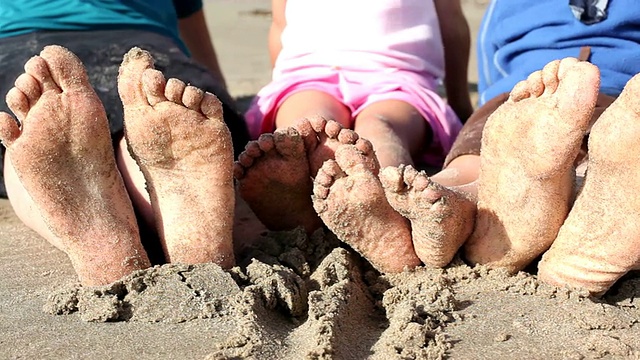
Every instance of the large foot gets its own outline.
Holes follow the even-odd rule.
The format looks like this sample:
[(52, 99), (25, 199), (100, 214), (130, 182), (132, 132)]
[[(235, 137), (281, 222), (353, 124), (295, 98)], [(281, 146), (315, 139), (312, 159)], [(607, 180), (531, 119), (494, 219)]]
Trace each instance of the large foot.
[(572, 197), (574, 172), (573, 163), (578, 153), (594, 109), (599, 87), (599, 73), (596, 67), (588, 63), (568, 58), (550, 63), (542, 70), (534, 73), (515, 87), (508, 100), (489, 119), (484, 130), (482, 143), (481, 166), (478, 189), (478, 206), (475, 230), (465, 246), (465, 255), (470, 262), (484, 264), (494, 267), (505, 267), (514, 272), (521, 270), (551, 245), (567, 215)]
[(600, 117), (592, 128), (589, 139), (589, 157), (588, 170), (584, 184), (569, 215), (552, 246), (544, 255), (540, 263), (538, 276), (542, 281), (556, 285), (585, 288), (595, 295), (600, 295), (609, 289), (619, 278), (632, 269), (640, 269), (640, 227), (637, 222), (640, 211), (640, 200), (637, 195), (640, 190), (640, 169), (637, 165), (640, 161), (640, 144), (637, 139), (640, 132), (640, 77), (636, 75), (627, 85), (620, 96)]
[(385, 167), (380, 173), (380, 178), (386, 194), (387, 199), (392, 207), (411, 222), (411, 232), (415, 252), (422, 262), (428, 265), (438, 267), (444, 267), (452, 260), (458, 250), (471, 234), (475, 219), (476, 204), (466, 195), (435, 183), (423, 172), (419, 172), (411, 166), (402, 166), (398, 167)]
[(333, 150), (342, 144), (355, 144), (359, 137), (352, 131), (343, 128), (336, 122), (317, 118), (300, 120), (295, 126), (287, 129), (276, 130), (273, 134), (262, 134), (259, 139), (248, 144), (236, 163), (234, 172), (239, 184), (239, 190), (242, 197), (250, 206), (256, 215), (266, 227), (272, 230), (287, 230), (302, 225), (309, 234), (323, 225), (313, 208), (311, 197), (313, 184), (312, 179), (323, 162), (334, 157)]
[(328, 228), (341, 240), (347, 243), (366, 258), (381, 272), (400, 272), (407, 268), (411, 269), (421, 264), (415, 252), (412, 244), (410, 227), (406, 219), (394, 210), (388, 202), (381, 184), (377, 176), (378, 168), (372, 166), (373, 148), (368, 141), (361, 140), (355, 145), (343, 145), (335, 152), (335, 160), (327, 160), (316, 175), (314, 187), (314, 207)]
[(21, 129), (12, 117), (5, 113), (0, 113), (0, 137), (7, 148), (7, 153), (22, 185), (32, 199), (52, 235), (50, 241), (68, 254), (83, 285), (103, 285), (114, 281), (135, 270), (149, 267), (149, 261), (140, 242), (138, 228), (133, 209), (116, 166), (107, 119), (103, 106), (89, 83), (84, 67), (78, 58), (66, 49), (58, 46), (48, 46), (37, 56), (30, 59), (25, 65), (26, 72), (17, 79), (16, 86), (7, 93), (7, 103), (21, 123)]
[(232, 230), (235, 199), (233, 183), (233, 151), (230, 133), (222, 118), (221, 104), (215, 96), (175, 79), (165, 80), (163, 74), (153, 68), (153, 60), (148, 52), (135, 48), (127, 53), (120, 68), (118, 87), (125, 111), (125, 133), (129, 149), (145, 176), (158, 229), (168, 262), (195, 263), (213, 262), (225, 267), (233, 266)]

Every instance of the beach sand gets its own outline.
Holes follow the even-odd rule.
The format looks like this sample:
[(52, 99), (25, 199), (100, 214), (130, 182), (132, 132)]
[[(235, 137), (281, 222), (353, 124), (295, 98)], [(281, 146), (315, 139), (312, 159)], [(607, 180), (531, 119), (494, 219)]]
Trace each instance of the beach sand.
[[(247, 359), (440, 359), (601, 359), (640, 358), (640, 273), (628, 274), (601, 300), (590, 299), (583, 293), (555, 288), (539, 283), (534, 275), (523, 272), (515, 276), (478, 267), (473, 269), (456, 259), (446, 270), (425, 269), (389, 276), (380, 276), (359, 256), (328, 233), (319, 231), (309, 237), (299, 231), (268, 233), (258, 224), (246, 206), (241, 202), (235, 235), (238, 266), (227, 273), (214, 265), (157, 267), (132, 274), (113, 284), (99, 288), (80, 288), (68, 258), (22, 225), (14, 215), (7, 199), (0, 201), (0, 359)], [(263, 0), (210, 0), (204, 2), (211, 30), (232, 94), (245, 103), (270, 78), (269, 61), (266, 46), (270, 2)], [(485, 4), (480, 0), (463, 1), (475, 39)], [(471, 61), (470, 87), (477, 81), (475, 59)]]

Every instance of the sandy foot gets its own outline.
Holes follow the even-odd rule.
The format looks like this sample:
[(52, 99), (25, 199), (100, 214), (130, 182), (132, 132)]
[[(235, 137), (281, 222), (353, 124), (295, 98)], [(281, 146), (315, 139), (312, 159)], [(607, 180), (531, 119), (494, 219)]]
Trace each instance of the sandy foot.
[(287, 230), (302, 225), (309, 234), (323, 225), (313, 208), (311, 197), (313, 184), (312, 179), (325, 160), (334, 158), (334, 150), (341, 144), (355, 144), (359, 137), (352, 131), (344, 128), (337, 122), (320, 118), (301, 119), (294, 127), (276, 130), (273, 134), (262, 134), (258, 140), (250, 142), (235, 164), (234, 174), (238, 180), (240, 194), (267, 228), (274, 230)]
[(163, 74), (153, 68), (153, 60), (149, 53), (138, 48), (134, 48), (125, 55), (118, 78), (118, 87), (125, 111), (125, 133), (130, 151), (144, 174), (156, 220), (156, 225), (162, 240), (168, 262), (193, 263), (215, 262), (223, 267), (234, 266), (232, 243), (233, 214), (235, 201), (233, 182), (233, 154), (230, 132), (223, 121), (221, 105), (218, 99), (213, 95), (174, 79), (166, 81)]
[(419, 172), (411, 166), (402, 166), (398, 167), (385, 167), (380, 173), (380, 179), (385, 191), (387, 199), (392, 207), (411, 222), (411, 232), (416, 255), (427, 265), (438, 267), (446, 266), (452, 259), (460, 247), (470, 235), (473, 229), (476, 205), (467, 196), (440, 185), (430, 180), (424, 172)]
[(572, 197), (574, 171), (572, 167), (593, 112), (599, 86), (599, 71), (594, 65), (571, 58), (549, 63), (543, 70), (531, 74), (528, 79), (519, 83), (512, 92), (509, 100), (492, 115), (486, 125), (483, 135), (481, 166), (478, 189), (478, 207), (475, 229), (465, 248), (466, 258), (473, 263), (487, 264), (493, 267), (505, 267), (512, 272), (521, 270), (551, 245), (567, 215)]
[(621, 95), (601, 116), (592, 128), (589, 139), (589, 157), (588, 170), (584, 185), (571, 211), (550, 250), (545, 253), (539, 267), (539, 278), (547, 283), (585, 288), (595, 295), (600, 295), (606, 291), (622, 276), (632, 269), (640, 269), (640, 224), (637, 219), (640, 214), (640, 200), (637, 195), (640, 188), (640, 169), (637, 165), (640, 159), (640, 144), (637, 137), (640, 132), (640, 106), (638, 102), (640, 95), (640, 76), (635, 76), (627, 85)]
[(407, 268), (411, 269), (421, 264), (415, 252), (411, 240), (411, 231), (407, 220), (394, 210), (388, 202), (379, 179), (376, 175), (378, 168), (371, 166), (370, 158), (375, 157), (370, 142), (361, 139), (359, 144), (340, 146), (335, 153), (335, 160), (327, 160), (316, 176), (314, 184), (314, 207), (326, 225), (338, 238), (351, 246), (369, 260), (380, 272), (400, 272)]
[(49, 46), (25, 64), (25, 73), (18, 78), (16, 85), (7, 95), (7, 102), (20, 121), (21, 130), (14, 119), (5, 113), (0, 113), (0, 135), (19, 178), (53, 236), (49, 241), (67, 253), (83, 285), (103, 285), (114, 281), (136, 270), (148, 267), (149, 262), (140, 242), (137, 223), (120, 174), (117, 170), (106, 115), (100, 101), (89, 83), (83, 65), (77, 57), (66, 49), (58, 46)]

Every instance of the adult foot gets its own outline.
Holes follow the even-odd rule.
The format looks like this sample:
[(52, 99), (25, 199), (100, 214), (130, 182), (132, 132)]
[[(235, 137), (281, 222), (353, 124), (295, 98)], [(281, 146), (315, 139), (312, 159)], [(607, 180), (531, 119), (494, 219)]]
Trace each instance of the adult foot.
[(138, 48), (133, 48), (125, 56), (120, 69), (118, 80), (118, 88), (125, 112), (125, 136), (131, 153), (145, 176), (157, 226), (168, 262), (193, 263), (213, 262), (227, 268), (234, 265), (232, 238), (233, 217), (235, 200), (233, 182), (233, 151), (230, 133), (223, 120), (221, 104), (215, 96), (175, 79), (165, 80), (163, 74), (153, 68), (153, 60), (149, 53)]
[(640, 77), (636, 75), (626, 86), (619, 98), (603, 113), (592, 128), (589, 138), (589, 158), (588, 169), (584, 184), (569, 214), (552, 246), (544, 255), (540, 263), (538, 276), (542, 281), (556, 285), (585, 288), (595, 295), (600, 295), (607, 291), (619, 278), (632, 269), (640, 269), (640, 227), (637, 220), (640, 213), (640, 200), (637, 195), (640, 190), (640, 169), (636, 166), (640, 159), (640, 145), (636, 137), (640, 130)]
[(138, 228), (132, 205), (116, 166), (107, 118), (103, 106), (89, 83), (84, 67), (78, 58), (66, 49), (58, 46), (46, 46), (39, 56), (32, 57), (25, 65), (25, 73), (21, 75), (7, 95), (7, 103), (20, 122), (20, 129), (12, 116), (0, 112), (0, 137), (7, 148), (7, 155), (22, 185), (33, 201), (34, 205), (50, 231), (48, 240), (68, 254), (82, 285), (102, 285), (112, 282), (133, 271), (151, 266), (140, 241)]
[(413, 245), (416, 253), (422, 262), (428, 265), (438, 267), (446, 266), (453, 258), (461, 246), (471, 234), (474, 225), (476, 204), (466, 195), (435, 183), (423, 172), (419, 172), (411, 166), (401, 166), (397, 167), (385, 167), (380, 173), (380, 179), (388, 201), (395, 210), (411, 222), (411, 230)]
[(381, 183), (377, 176), (378, 168), (372, 165), (371, 158), (375, 157), (370, 143), (364, 139), (355, 145), (342, 145), (335, 153), (335, 160), (327, 160), (319, 171), (314, 182), (314, 207), (328, 228), (341, 240), (348, 244), (370, 261), (380, 272), (400, 272), (407, 268), (411, 269), (421, 264), (413, 248), (410, 226), (405, 218), (393, 209), (387, 200)]
[(276, 130), (273, 134), (262, 134), (258, 140), (250, 142), (235, 164), (234, 172), (239, 184), (239, 190), (242, 197), (250, 206), (256, 215), (266, 227), (272, 230), (286, 230), (301, 226), (310, 234), (323, 224), (313, 208), (311, 197), (313, 185), (312, 180), (320, 166), (326, 159), (333, 159), (334, 149), (342, 144), (355, 144), (359, 137), (352, 131), (344, 128), (335, 121), (327, 121), (321, 118), (301, 119), (294, 127)]
[(482, 142), (481, 169), (478, 185), (478, 207), (474, 232), (464, 247), (466, 258), (473, 263), (487, 264), (492, 267), (505, 267), (512, 272), (521, 270), (551, 245), (567, 215), (572, 197), (574, 173), (573, 164), (590, 121), (594, 109), (599, 87), (599, 71), (594, 65), (571, 58), (550, 62), (541, 70), (530, 75), (528, 79), (517, 84), (509, 98), (489, 119), (484, 130)]

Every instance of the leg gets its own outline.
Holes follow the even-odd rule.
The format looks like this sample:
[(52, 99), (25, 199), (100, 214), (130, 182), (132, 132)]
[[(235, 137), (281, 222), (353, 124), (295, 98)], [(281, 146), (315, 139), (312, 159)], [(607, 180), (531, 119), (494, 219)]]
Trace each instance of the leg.
[(419, 154), (431, 136), (429, 127), (426, 121), (422, 116), (412, 105), (400, 100), (383, 100), (371, 104), (361, 111), (356, 117), (354, 130), (362, 137), (370, 140), (374, 147), (379, 162), (382, 167), (403, 165), (414, 165), (413, 157)]
[(6, 175), (8, 191), (19, 217), (51, 243), (67, 253), (83, 285), (101, 285), (114, 281), (135, 270), (149, 267), (149, 262), (140, 242), (138, 229), (132, 206), (116, 166), (105, 112), (90, 84), (80, 60), (67, 50), (57, 46), (49, 46), (25, 64), (26, 73), (19, 77), (14, 88), (7, 95), (7, 102), (23, 126), (19, 129), (14, 119), (4, 112), (0, 117), (0, 136), (7, 147)]
[(573, 163), (578, 154), (583, 137), (587, 130), (595, 105), (599, 84), (599, 73), (597, 68), (590, 64), (570, 58), (549, 63), (543, 70), (534, 73), (526, 80), (518, 84), (511, 93), (509, 101), (502, 105), (489, 119), (484, 130), (482, 142), (481, 169), (478, 188), (478, 206), (475, 230), (465, 246), (465, 255), (470, 262), (505, 267), (514, 272), (522, 269), (551, 245), (567, 215), (572, 197), (574, 172)]
[(276, 129), (288, 128), (296, 124), (298, 120), (305, 118), (320, 117), (336, 121), (344, 127), (349, 128), (349, 123), (351, 116), (349, 109), (337, 99), (330, 95), (324, 92), (315, 90), (303, 90), (290, 95), (279, 107), (276, 112), (275, 121)]
[(235, 176), (238, 180), (240, 194), (267, 228), (274, 230), (284, 230), (302, 226), (309, 234), (323, 225), (313, 208), (311, 199), (312, 187), (312, 179), (323, 162), (334, 157), (335, 148), (342, 144), (355, 144), (359, 137), (352, 131), (345, 129), (334, 121), (327, 121), (319, 117), (308, 119), (301, 119), (292, 127), (275, 131), (273, 134), (263, 134), (259, 139), (248, 144), (235, 166)]
[(156, 229), (156, 220), (150, 197), (148, 192), (145, 178), (140, 168), (134, 158), (132, 157), (125, 137), (123, 137), (118, 143), (116, 147), (116, 163), (121, 173), (128, 193), (134, 207), (143, 218), (147, 226), (152, 229)]
[(377, 175), (378, 169), (368, 158), (375, 157), (370, 142), (361, 139), (356, 145), (344, 145), (338, 148), (335, 154), (335, 160), (327, 160), (318, 173), (314, 185), (314, 207), (328, 228), (335, 233), (338, 238), (351, 246), (365, 257), (381, 272), (400, 272), (407, 268), (413, 268), (420, 265), (420, 259), (416, 256), (411, 239), (410, 227), (406, 220), (389, 205)]
[(640, 160), (640, 146), (637, 140), (640, 129), (640, 107), (637, 100), (640, 95), (640, 78), (637, 74), (627, 85), (620, 96), (601, 116), (592, 128), (589, 138), (589, 157), (588, 170), (584, 184), (569, 215), (560, 230), (557, 238), (550, 249), (544, 255), (539, 265), (539, 277), (542, 281), (560, 286), (565, 285), (585, 288), (595, 295), (600, 295), (607, 291), (619, 278), (632, 269), (640, 269), (640, 228), (637, 221), (640, 210), (640, 201), (637, 195), (640, 185), (640, 169), (636, 166)]
[(153, 68), (153, 61), (148, 52), (135, 48), (124, 56), (118, 79), (118, 87), (125, 111), (125, 135), (131, 152), (145, 177), (158, 230), (168, 261), (187, 263), (214, 262), (224, 267), (234, 266), (232, 239), (233, 214), (235, 202), (232, 171), (233, 155), (230, 132), (222, 119), (221, 105), (216, 97), (175, 79), (166, 80), (161, 73)]

